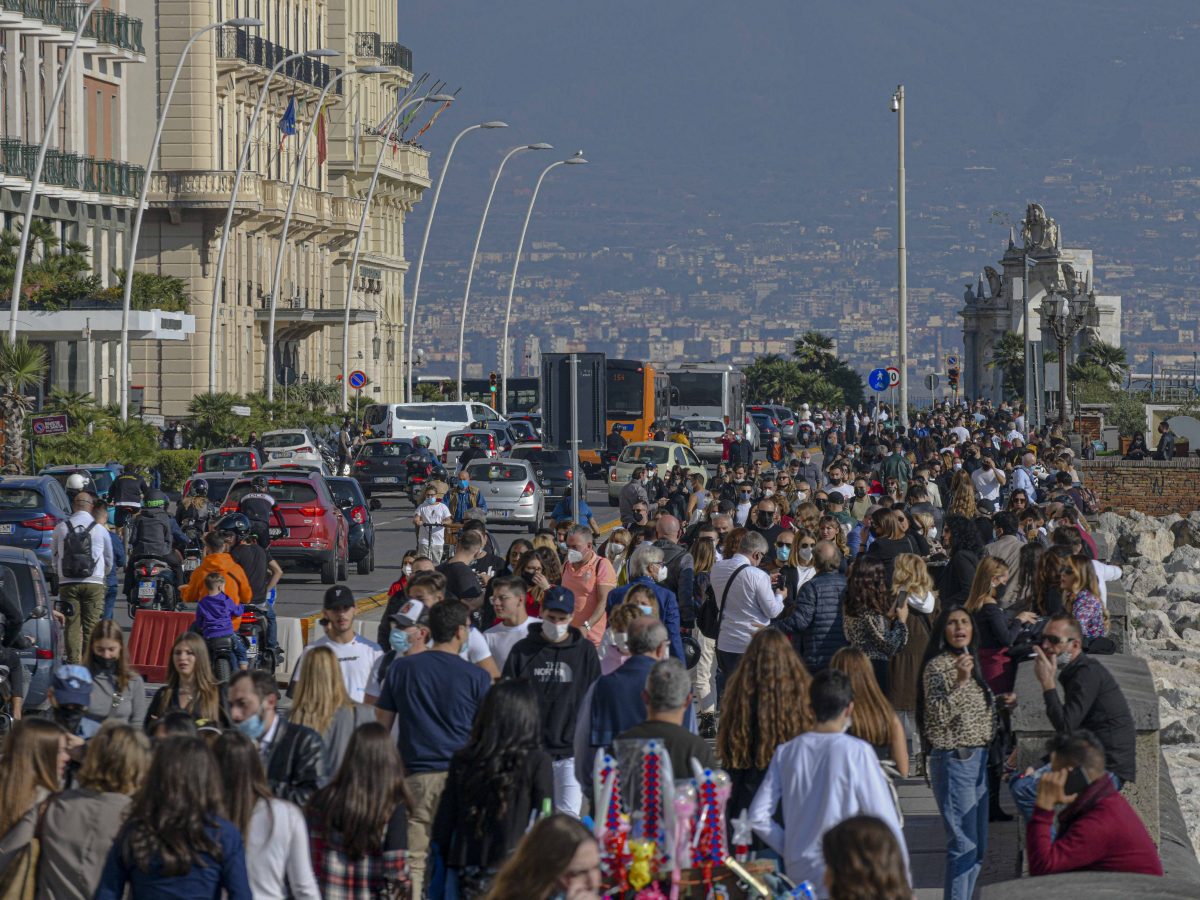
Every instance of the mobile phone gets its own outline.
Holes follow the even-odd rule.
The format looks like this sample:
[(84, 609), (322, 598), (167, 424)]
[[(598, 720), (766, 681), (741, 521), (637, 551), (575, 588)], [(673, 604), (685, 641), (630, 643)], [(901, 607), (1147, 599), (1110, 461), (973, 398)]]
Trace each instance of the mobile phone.
[(1089, 782), (1084, 772), (1078, 766), (1069, 771), (1064, 787), (1064, 792), (1067, 796), (1076, 795), (1083, 791), (1089, 786)]

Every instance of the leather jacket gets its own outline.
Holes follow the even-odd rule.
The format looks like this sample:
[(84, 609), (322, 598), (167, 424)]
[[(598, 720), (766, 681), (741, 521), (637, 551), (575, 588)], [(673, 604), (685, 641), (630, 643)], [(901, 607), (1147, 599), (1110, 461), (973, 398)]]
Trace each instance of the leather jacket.
[(267, 776), (270, 787), (276, 797), (293, 802), (303, 807), (326, 780), (324, 742), (317, 732), (306, 726), (291, 724), (281, 718), (267, 760)]

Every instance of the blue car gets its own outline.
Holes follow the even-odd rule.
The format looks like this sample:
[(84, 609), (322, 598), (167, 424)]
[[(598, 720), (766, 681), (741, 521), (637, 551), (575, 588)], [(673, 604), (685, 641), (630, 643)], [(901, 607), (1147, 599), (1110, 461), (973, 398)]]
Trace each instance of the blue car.
[(70, 503), (64, 489), (54, 477), (49, 475), (30, 476), (5, 476), (0, 479), (0, 546), (29, 549), (37, 558), (43, 569), (46, 579), (54, 586), (56, 579), (51, 557), (52, 534), (58, 523), (70, 517)]
[(122, 471), (123, 467), (117, 464), (83, 464), (81, 465), (65, 465), (45, 467), (40, 470), (39, 475), (51, 475), (61, 485), (65, 488), (67, 479), (71, 474), (78, 473), (83, 474), (92, 484), (94, 491), (102, 498), (107, 498), (112, 485), (116, 478)]
[(372, 498), (368, 500), (360, 484), (355, 478), (338, 476), (325, 479), (330, 490), (349, 526), (349, 561), (357, 563), (357, 574), (370, 574), (375, 568), (375, 528), (370, 511), (381, 507), (381, 500)]
[(59, 664), (63, 645), (63, 633), (52, 616), (49, 588), (42, 574), (40, 562), (30, 550), (11, 547), (0, 547), (0, 588), (7, 596), (19, 598), (23, 619), (22, 634), (29, 639), (26, 647), (17, 651), (21, 658), (26, 677), (25, 709), (41, 709), (47, 705), (47, 688), (51, 685), (53, 669)]

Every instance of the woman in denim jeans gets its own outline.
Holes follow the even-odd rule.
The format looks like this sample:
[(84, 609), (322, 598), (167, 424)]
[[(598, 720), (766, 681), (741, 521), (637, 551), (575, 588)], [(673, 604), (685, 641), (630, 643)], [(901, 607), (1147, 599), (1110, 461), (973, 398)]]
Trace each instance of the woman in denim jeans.
[(988, 748), (996, 729), (995, 700), (983, 677), (977, 654), (977, 641), (971, 615), (964, 609), (956, 606), (942, 614), (932, 632), (919, 677), (917, 711), (919, 726), (929, 753), (929, 775), (947, 836), (947, 854), (944, 897), (948, 900), (970, 900), (986, 850), (988, 822), (988, 796), (987, 773)]

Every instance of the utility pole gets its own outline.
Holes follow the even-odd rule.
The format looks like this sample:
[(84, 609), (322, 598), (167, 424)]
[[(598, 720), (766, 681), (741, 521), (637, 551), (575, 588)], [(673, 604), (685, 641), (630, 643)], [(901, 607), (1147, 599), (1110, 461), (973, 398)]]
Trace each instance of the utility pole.
[(901, 373), (899, 387), (899, 422), (907, 429), (909, 422), (908, 412), (907, 333), (907, 290), (906, 257), (905, 135), (904, 86), (900, 83), (893, 94), (892, 109), (898, 116), (898, 345), (898, 367)]

